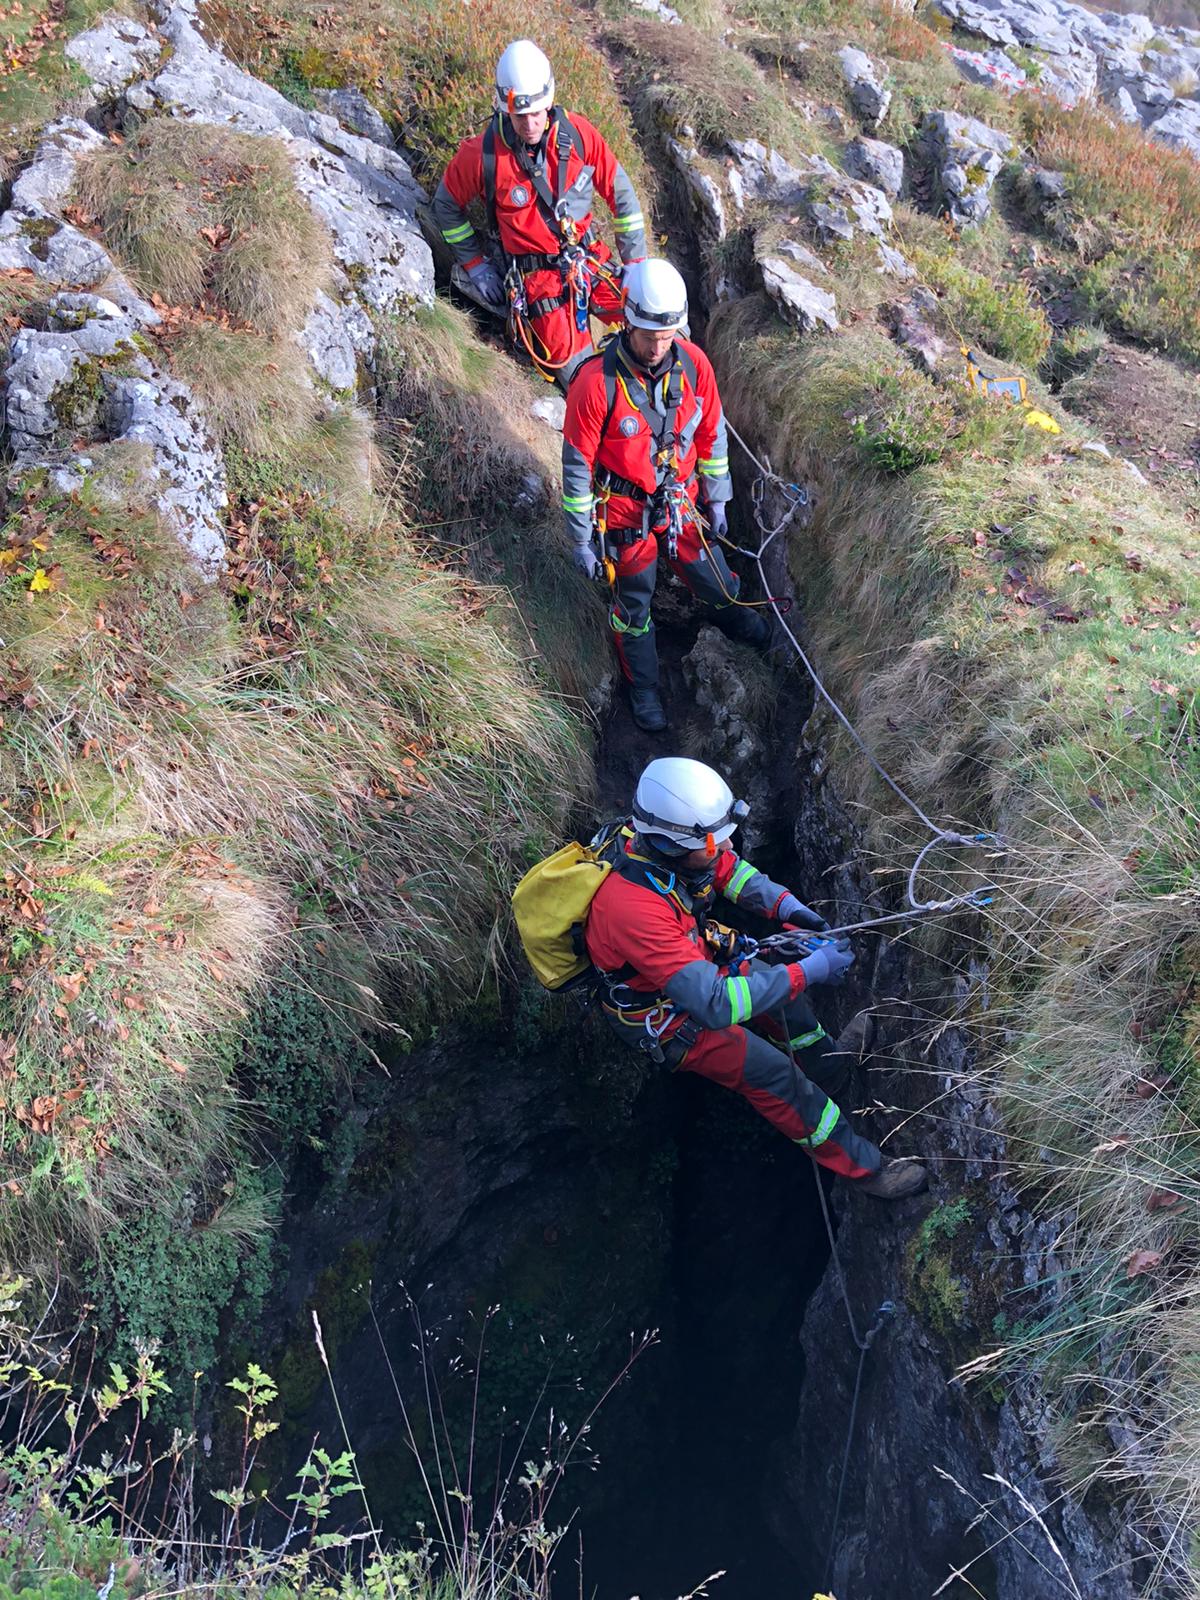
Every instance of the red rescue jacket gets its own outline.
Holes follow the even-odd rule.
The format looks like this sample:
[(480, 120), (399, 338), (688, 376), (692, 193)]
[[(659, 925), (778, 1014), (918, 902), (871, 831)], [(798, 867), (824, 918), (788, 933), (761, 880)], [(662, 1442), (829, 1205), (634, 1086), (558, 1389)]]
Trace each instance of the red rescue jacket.
[[(570, 384), (563, 432), (564, 508), (568, 515), (580, 510), (583, 538), (595, 475), (603, 469), (639, 486), (649, 497), (658, 486), (654, 461), (655, 443), (650, 427), (630, 395), (635, 385), (644, 393), (665, 393), (666, 375), (651, 381), (625, 358), (618, 343), (612, 406), (605, 371), (605, 351), (598, 352), (579, 367)], [(692, 341), (677, 337), (674, 348), (682, 368), (682, 395), (675, 419), (676, 478), (686, 485), (693, 503), (697, 496), (697, 472), (709, 484), (709, 499), (727, 499), (729, 493), (727, 435), (714, 371), (706, 354)], [(608, 526), (618, 529), (639, 527), (642, 520), (642, 501), (614, 492), (607, 505)]]

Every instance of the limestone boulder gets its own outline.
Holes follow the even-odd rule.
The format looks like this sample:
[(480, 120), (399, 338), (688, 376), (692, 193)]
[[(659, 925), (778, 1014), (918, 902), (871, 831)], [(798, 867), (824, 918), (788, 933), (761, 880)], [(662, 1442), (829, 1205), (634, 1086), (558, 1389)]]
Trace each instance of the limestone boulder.
[(865, 52), (853, 46), (845, 46), (839, 52), (838, 59), (853, 108), (863, 123), (870, 128), (877, 126), (886, 116), (891, 103), (891, 90), (885, 87), (877, 69)]
[(977, 120), (949, 110), (926, 113), (921, 130), (931, 161), (939, 194), (947, 214), (960, 226), (976, 225), (989, 214), (991, 190), (1008, 154), (1012, 149), (1012, 140), (1008, 135)]
[(781, 253), (762, 257), (759, 262), (764, 288), (784, 318), (803, 333), (810, 334), (821, 330), (836, 331), (839, 326), (835, 296), (802, 274)]
[(880, 189), (891, 201), (898, 197), (903, 187), (905, 173), (903, 152), (896, 146), (887, 142), (866, 137), (860, 137), (851, 142), (843, 153), (843, 162), (849, 175)]

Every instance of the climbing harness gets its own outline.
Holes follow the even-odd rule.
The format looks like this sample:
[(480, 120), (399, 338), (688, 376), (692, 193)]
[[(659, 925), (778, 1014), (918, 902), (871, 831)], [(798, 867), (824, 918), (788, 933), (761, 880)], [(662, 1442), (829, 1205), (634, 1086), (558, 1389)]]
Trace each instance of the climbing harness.
[[(610, 270), (590, 253), (598, 237), (591, 227), (580, 234), (577, 219), (571, 215), (572, 200), (566, 177), (572, 150), (584, 159), (583, 139), (567, 114), (556, 106), (547, 133), (547, 165), (552, 154), (557, 154), (557, 200), (551, 190), (545, 172), (536, 166), (519, 140), (509, 147), (530, 187), (543, 221), (562, 243), (557, 254), (531, 254), (509, 257), (505, 279), (511, 335), (530, 358), (536, 370), (550, 383), (574, 357), (552, 360), (547, 346), (532, 328), (532, 321), (569, 305), (578, 332), (586, 330), (593, 290), (598, 281), (606, 282), (619, 297), (619, 282)], [(496, 141), (504, 138), (497, 112), (483, 133), (482, 154), (485, 208), (491, 233), (498, 233), (496, 210)], [(528, 302), (524, 280), (530, 271), (558, 269), (563, 283), (560, 294)]]
[[(969, 835), (939, 826), (882, 766), (833, 697), (786, 619), (785, 611), (770, 593), (764, 562), (769, 546), (811, 502), (806, 488), (787, 481), (759, 459), (726, 416), (727, 428), (756, 468), (759, 476), (750, 492), (754, 518), (763, 539), (757, 550), (748, 550), (727, 540), (721, 542), (755, 562), (762, 587), (786, 636), (820, 696), (883, 781), (933, 836), (920, 851), (908, 876), (907, 897), (910, 910), (901, 917), (955, 909), (974, 909), (985, 903), (981, 897), (995, 891), (995, 885), (982, 886), (945, 901), (920, 901), (916, 894), (917, 877), (926, 857), (937, 847), (1006, 848), (1000, 836), (984, 829)], [(773, 527), (767, 526), (763, 510), (767, 485), (774, 486), (786, 501), (784, 513)]]

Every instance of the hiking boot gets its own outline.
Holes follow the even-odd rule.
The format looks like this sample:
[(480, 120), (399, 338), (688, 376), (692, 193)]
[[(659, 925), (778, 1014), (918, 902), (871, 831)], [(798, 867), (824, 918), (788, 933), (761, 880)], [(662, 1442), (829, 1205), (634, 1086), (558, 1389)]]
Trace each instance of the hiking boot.
[(879, 1170), (868, 1177), (850, 1181), (852, 1187), (857, 1191), (885, 1200), (895, 1200), (918, 1194), (928, 1187), (928, 1178), (925, 1168), (918, 1162), (909, 1158), (893, 1159), (884, 1156)]
[(830, 1053), (849, 1058), (850, 1063), (860, 1064), (871, 1051), (876, 1031), (875, 1018), (870, 1010), (862, 1010), (855, 1015), (833, 1042)]
[(633, 687), (630, 691), (630, 705), (634, 722), (641, 730), (654, 733), (664, 730), (667, 725), (667, 717), (657, 687)]
[(769, 618), (763, 611), (742, 606), (729, 606), (717, 614), (718, 625), (727, 637), (759, 650), (765, 650), (770, 643), (772, 631)]
[(821, 1057), (819, 1073), (815, 1072), (809, 1074), (828, 1096), (840, 1104), (842, 1096), (849, 1087), (854, 1066), (860, 1064), (869, 1052), (875, 1036), (875, 1020), (871, 1012), (864, 1010), (855, 1015)]

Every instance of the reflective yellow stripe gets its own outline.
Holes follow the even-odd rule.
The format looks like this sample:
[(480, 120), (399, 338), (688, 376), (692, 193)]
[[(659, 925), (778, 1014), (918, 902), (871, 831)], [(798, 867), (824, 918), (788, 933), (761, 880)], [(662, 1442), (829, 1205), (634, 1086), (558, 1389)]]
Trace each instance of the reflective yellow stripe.
[(815, 1130), (809, 1135), (794, 1141), (800, 1145), (810, 1149), (815, 1148), (824, 1143), (832, 1134), (841, 1114), (837, 1105), (828, 1099), (826, 1105)]
[(750, 989), (748, 979), (741, 977), (732, 977), (727, 980), (731, 1014), (731, 1025), (736, 1025), (750, 1017), (752, 1008)]
[(469, 222), (450, 229), (442, 230), (443, 238), (449, 243), (463, 242), (474, 233), (474, 228)]
[(639, 212), (617, 216), (613, 220), (614, 232), (621, 233), (636, 231), (644, 226), (643, 214)]
[(824, 1028), (818, 1024), (815, 1028), (806, 1033), (790, 1039), (788, 1043), (793, 1050), (805, 1048), (814, 1044), (826, 1036)]
[(751, 878), (755, 876), (757, 870), (750, 863), (742, 861), (732, 876), (728, 886), (724, 892), (727, 897), (736, 901)]
[(651, 629), (652, 619), (648, 618), (645, 624), (640, 627), (635, 627), (622, 621), (614, 611), (609, 618), (610, 626), (614, 632), (621, 634), (627, 634), (637, 637), (645, 634)]
[(728, 473), (728, 457), (722, 458), (712, 458), (698, 461), (697, 470), (701, 475), (710, 476), (722, 476)]
[(592, 495), (578, 496), (568, 496), (564, 494), (562, 498), (562, 504), (565, 511), (590, 511), (595, 503)]

